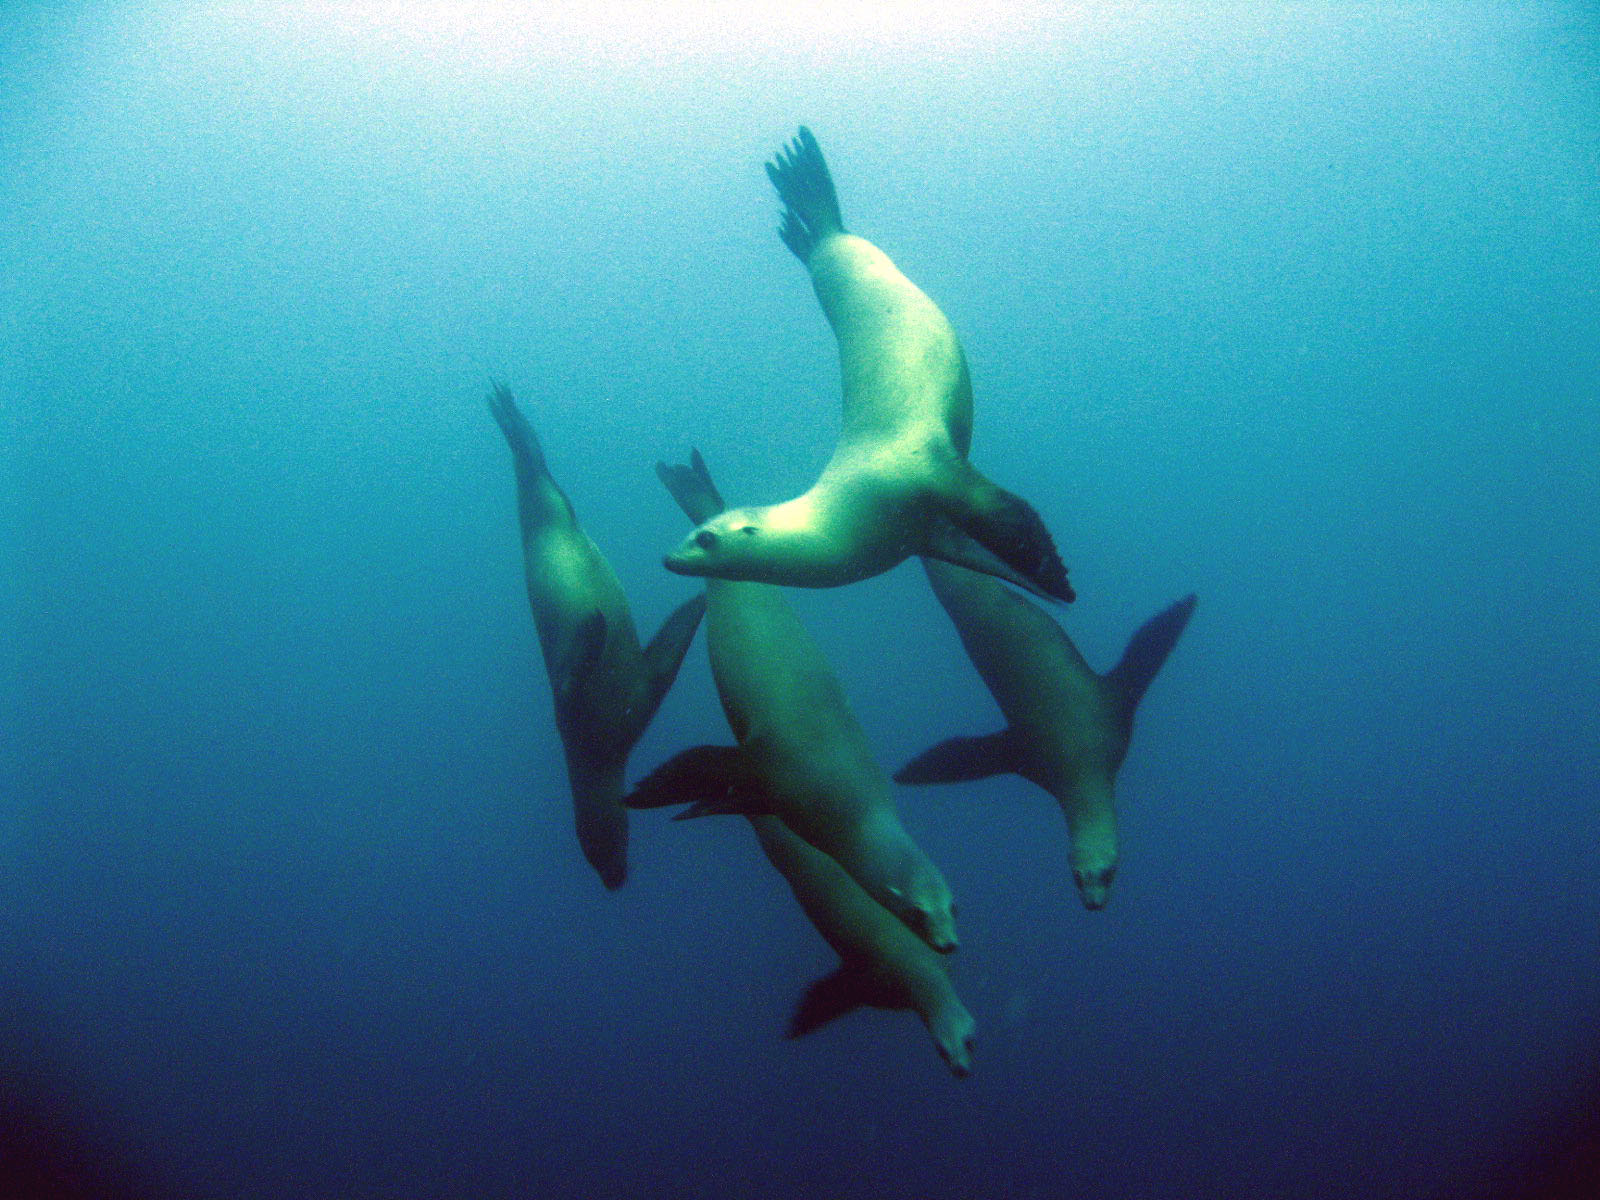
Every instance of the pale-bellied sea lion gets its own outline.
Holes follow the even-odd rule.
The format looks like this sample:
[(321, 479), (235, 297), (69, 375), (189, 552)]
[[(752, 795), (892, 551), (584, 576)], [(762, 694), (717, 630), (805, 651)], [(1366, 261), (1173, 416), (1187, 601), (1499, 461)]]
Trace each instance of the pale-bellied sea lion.
[[(738, 746), (700, 746), (680, 753), (648, 775), (624, 801), (632, 808), (690, 803), (683, 817), (723, 813), (768, 814), (780, 817), (790, 830), (830, 857), (870, 895), (937, 951), (953, 951), (957, 943), (950, 891), (939, 871), (912, 839), (897, 816), (889, 785), (825, 660), (776, 587), (708, 578), (707, 641), (715, 684)], [(704, 522), (723, 504), (697, 452), (692, 467), (658, 465), (658, 474), (692, 521)]]
[(954, 989), (945, 958), (931, 950), (886, 909), (871, 897), (830, 858), (798, 837), (777, 817), (756, 815), (749, 817), (765, 854), (786, 880), (809, 920), (840, 957), (840, 967), (809, 986), (789, 1025), (789, 1037), (800, 1037), (860, 1006), (915, 1010), (926, 1025), (939, 1052), (954, 1073), (964, 1077), (970, 1070), (975, 1023)]
[(514, 461), (527, 591), (551, 687), (558, 730), (564, 748), (578, 837), (583, 853), (609, 889), (622, 886), (627, 870), (628, 816), (622, 803), (627, 758), (676, 676), (706, 606), (700, 594), (676, 608), (646, 648), (641, 648), (625, 595), (610, 565), (579, 525), (570, 502), (548, 472), (537, 437), (505, 386), (496, 384), (488, 404), (510, 447)]
[(1114, 798), (1115, 777), (1127, 753), (1136, 706), (1183, 631), (1195, 607), (1197, 598), (1190, 594), (1150, 620), (1135, 633), (1118, 664), (1104, 676), (1092, 671), (1063, 629), (1038, 606), (980, 574), (924, 558), (930, 584), (952, 620), (971, 659), (1007, 720), (1007, 729), (985, 736), (948, 739), (916, 757), (894, 776), (898, 782), (910, 784), (968, 781), (1014, 771), (1056, 797), (1068, 821), (1073, 876), (1087, 909), (1103, 908), (1117, 865), (1117, 831)]
[(972, 422), (972, 397), (966, 362), (953, 328), (940, 309), (873, 244), (844, 230), (832, 179), (815, 139), (803, 126), (794, 144), (766, 168), (785, 205), (779, 235), (810, 272), (816, 294), (837, 340), (842, 369), (843, 427), (834, 454), (811, 490), (783, 504), (731, 509), (705, 521), (664, 561), (668, 569), (685, 574), (810, 587), (833, 587), (879, 574), (911, 555), (931, 556), (997, 576), (1043, 596), (1069, 602), (1074, 594), (1044, 522), (1026, 501), (992, 483), (967, 462)]

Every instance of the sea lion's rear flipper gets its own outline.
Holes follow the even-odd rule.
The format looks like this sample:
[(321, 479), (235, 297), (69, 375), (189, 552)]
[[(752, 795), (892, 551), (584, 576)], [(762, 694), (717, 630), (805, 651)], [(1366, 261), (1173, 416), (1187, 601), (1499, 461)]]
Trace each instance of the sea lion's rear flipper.
[(1124, 734), (1130, 731), (1134, 713), (1147, 688), (1166, 660), (1185, 628), (1197, 604), (1197, 596), (1191, 594), (1176, 602), (1148, 621), (1135, 632), (1119, 662), (1104, 678), (1113, 691)]
[(671, 688), (705, 611), (706, 598), (703, 590), (671, 613), (643, 651), (645, 667), (644, 692), (634, 707), (632, 740), (637, 740), (654, 717), (665, 695)]
[(834, 971), (811, 984), (801, 998), (792, 1014), (786, 1035), (790, 1039), (803, 1037), (824, 1025), (860, 1007), (871, 1005), (875, 998), (869, 979), (862, 971), (842, 965)]
[(520, 471), (524, 469), (540, 474), (547, 474), (547, 467), (537, 435), (518, 407), (513, 394), (507, 385), (501, 382), (494, 382), (488, 401), (489, 407), (506, 440)]
[(785, 206), (780, 222), (780, 238), (803, 263), (808, 263), (815, 245), (828, 235), (844, 232), (836, 191), (830, 173), (817, 142), (809, 129), (802, 125), (795, 140), (764, 167)]
[(504, 383), (493, 383), (488, 405), (512, 453), (518, 487), (519, 513), (525, 538), (530, 529), (555, 517), (575, 524), (576, 517), (569, 500), (550, 474), (536, 433), (519, 408), (511, 391)]
[(724, 511), (725, 505), (698, 451), (692, 449), (690, 466), (656, 463), (657, 476), (692, 522), (697, 525)]
[(1036, 582), (1007, 564), (963, 530), (942, 516), (936, 516), (928, 522), (923, 545), (918, 549), (921, 555), (1001, 579), (1044, 599), (1053, 601), (1058, 598), (1046, 591)]
[(954, 463), (951, 487), (939, 497), (947, 517), (997, 558), (1029, 581), (1027, 589), (1048, 598), (1069, 603), (1076, 597), (1047, 526), (1034, 508), (1025, 500), (990, 481), (963, 459)]
[(734, 746), (701, 745), (681, 752), (648, 774), (622, 802), (627, 808), (653, 808), (681, 804), (690, 805), (676, 819), (710, 815), (762, 813), (767, 809), (764, 790), (744, 751)]
[(947, 739), (919, 754), (893, 775), (895, 782), (910, 785), (967, 782), (1010, 773), (1023, 773), (1024, 750), (1014, 730), (1008, 728), (988, 735)]

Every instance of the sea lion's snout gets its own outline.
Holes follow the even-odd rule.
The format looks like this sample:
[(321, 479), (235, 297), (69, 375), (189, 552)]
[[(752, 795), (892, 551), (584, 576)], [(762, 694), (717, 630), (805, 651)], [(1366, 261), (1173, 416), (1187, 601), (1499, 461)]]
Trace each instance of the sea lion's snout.
[(968, 1013), (957, 1003), (934, 1017), (929, 1024), (938, 1051), (955, 1076), (963, 1078), (970, 1074), (975, 1037), (975, 1024)]
[(668, 571), (682, 575), (692, 575), (701, 573), (694, 568), (697, 562), (703, 561), (704, 553), (691, 536), (663, 558), (663, 565)]
[(959, 1078), (964, 1078), (971, 1074), (971, 1046), (970, 1039), (958, 1046), (947, 1048), (944, 1056), (949, 1067), (953, 1074)]
[(704, 576), (711, 573), (713, 562), (721, 562), (718, 553), (720, 546), (718, 534), (702, 525), (690, 533), (664, 560), (665, 567), (674, 573), (698, 576)]
[(956, 931), (954, 914), (951, 908), (918, 907), (914, 910), (912, 921), (915, 931), (933, 949), (941, 954), (951, 954), (959, 948), (959, 939)]
[(1115, 866), (1093, 869), (1075, 869), (1072, 873), (1085, 908), (1091, 911), (1098, 911), (1104, 908), (1108, 902), (1110, 888), (1116, 872)]

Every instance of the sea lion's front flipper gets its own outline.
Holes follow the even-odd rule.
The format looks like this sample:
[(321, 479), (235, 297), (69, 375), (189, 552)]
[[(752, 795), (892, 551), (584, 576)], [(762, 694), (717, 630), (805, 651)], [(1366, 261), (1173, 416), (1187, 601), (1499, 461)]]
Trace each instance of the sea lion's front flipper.
[(1135, 632), (1119, 662), (1104, 678), (1113, 690), (1125, 737), (1131, 729), (1133, 714), (1149, 685), (1166, 660), (1185, 628), (1197, 604), (1197, 596), (1191, 594), (1176, 602), (1148, 621)]
[(1076, 598), (1050, 532), (1041, 517), (1027, 501), (990, 481), (963, 459), (952, 464), (951, 487), (938, 497), (947, 517), (997, 558), (1029, 581), (1027, 589), (1047, 598), (1069, 603)]
[(786, 1036), (791, 1039), (803, 1037), (824, 1025), (856, 1009), (873, 1003), (874, 995), (869, 979), (863, 971), (842, 965), (834, 971), (811, 984), (803, 995), (791, 1017)]
[(706, 599), (703, 590), (672, 612), (643, 651), (645, 672), (643, 696), (637, 701), (632, 715), (634, 722), (633, 736), (635, 741), (649, 724), (675, 679), (705, 611)]
[(942, 516), (936, 516), (927, 523), (923, 545), (918, 549), (921, 555), (1001, 579), (1044, 599), (1053, 601), (1058, 598), (1043, 590), (1041, 586), (1006, 563), (963, 530)]
[(766, 811), (765, 790), (741, 747), (702, 745), (681, 752), (648, 774), (622, 802), (627, 808), (653, 808), (681, 804), (690, 805), (679, 817), (712, 815), (761, 813)]
[(1023, 774), (1024, 749), (1015, 731), (1009, 728), (988, 735), (947, 739), (919, 754), (893, 775), (895, 782), (908, 785), (966, 782), (1012, 773)]

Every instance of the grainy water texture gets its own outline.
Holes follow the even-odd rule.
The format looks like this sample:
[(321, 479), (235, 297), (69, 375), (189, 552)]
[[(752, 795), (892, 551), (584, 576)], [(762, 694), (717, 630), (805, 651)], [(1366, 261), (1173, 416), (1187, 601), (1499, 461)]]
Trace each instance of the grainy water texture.
[[(1420, 1198), (1519, 1186), (1544, 1135), (1568, 1128), (1600, 1051), (1600, 536), (1600, 28), (1586, 3), (1327, 3), (1250, 5), (932, 5), (6, 4), (0, 11), (0, 521), (4, 707), (0, 741), (0, 1044), (10, 1107), (148, 1196), (283, 1197)], [(779, 207), (760, 166), (804, 121), (827, 152), (849, 227), (883, 247), (950, 315), (969, 356), (977, 402), (973, 462), (1039, 507), (1080, 596), (1056, 615), (1102, 671), (1142, 620), (1192, 590), (1199, 610), (1144, 702), (1120, 784), (1121, 866), (1107, 909), (1086, 912), (1071, 883), (1062, 813), (1020, 778), (895, 791), (902, 816), (960, 901), (956, 983), (979, 1024), (971, 1078), (954, 1080), (908, 1013), (854, 1013), (797, 1042), (781, 1036), (803, 987), (835, 965), (741, 819), (635, 814), (628, 885), (608, 894), (577, 851), (547, 684), (523, 588), (511, 462), (483, 398), (506, 379), (647, 633), (700, 585), (660, 566), (689, 527), (651, 469), (700, 448), (731, 504), (787, 500), (816, 478), (839, 428), (837, 355), (806, 276), (775, 235)], [(915, 563), (850, 588), (790, 593), (889, 771), (938, 739), (998, 728), (994, 705)], [(634, 778), (691, 744), (729, 741), (700, 640), (631, 762)]]

